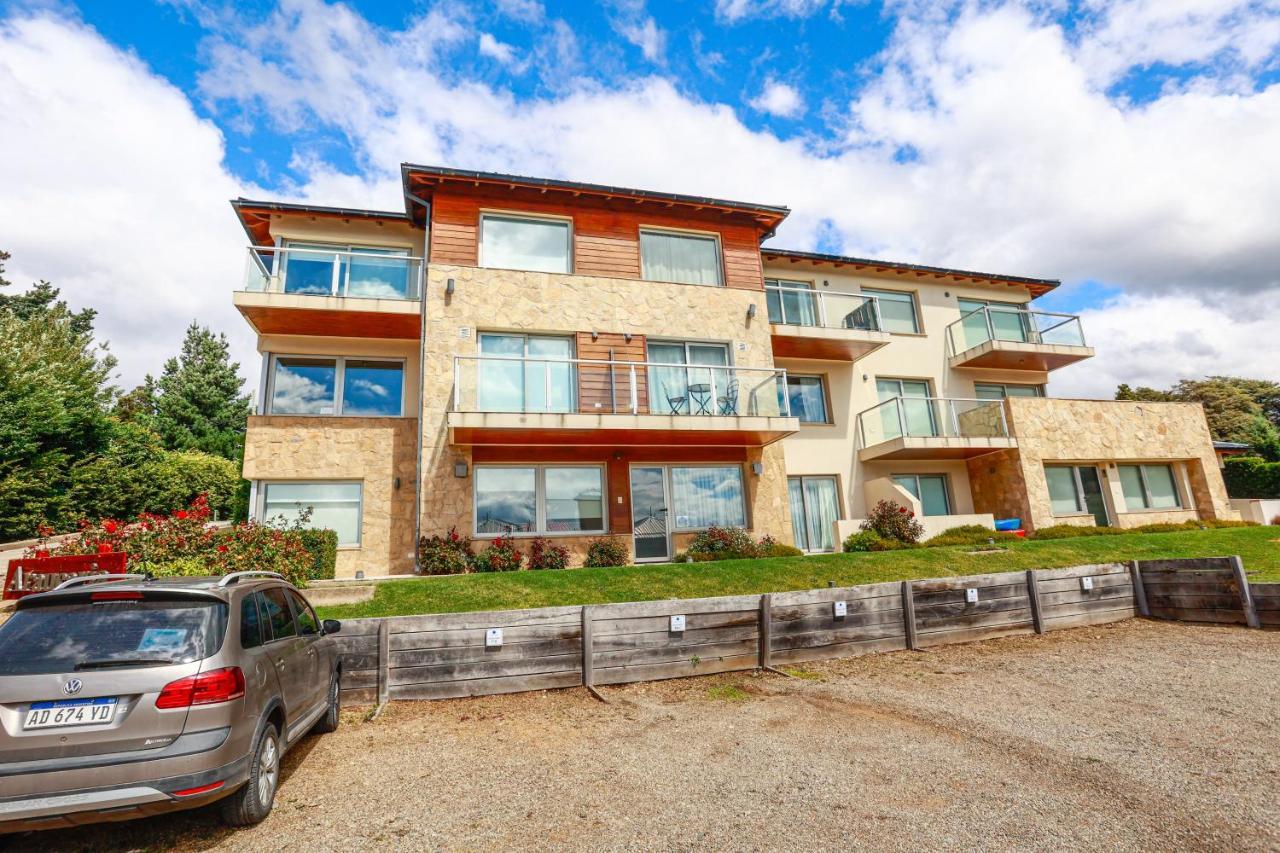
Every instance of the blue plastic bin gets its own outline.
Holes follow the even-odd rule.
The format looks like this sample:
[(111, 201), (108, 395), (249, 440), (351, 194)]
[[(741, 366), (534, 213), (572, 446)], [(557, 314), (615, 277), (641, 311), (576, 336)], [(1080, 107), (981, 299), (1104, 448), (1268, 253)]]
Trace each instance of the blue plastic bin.
[(1000, 531), (1013, 531), (1021, 528), (1021, 520), (1018, 518), (1012, 518), (1010, 519), (999, 519), (995, 520), (995, 530)]

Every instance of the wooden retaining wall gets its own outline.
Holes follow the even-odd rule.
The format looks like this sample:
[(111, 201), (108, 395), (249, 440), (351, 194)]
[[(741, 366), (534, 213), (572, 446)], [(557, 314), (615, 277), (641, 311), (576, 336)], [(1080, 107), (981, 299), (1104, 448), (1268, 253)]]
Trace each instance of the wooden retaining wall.
[(1250, 589), (1261, 627), (1280, 628), (1280, 583), (1271, 583), (1267, 584), (1250, 584)]
[(1238, 624), (1259, 627), (1259, 621), (1253, 605), (1250, 587), (1242, 563), (1237, 556), (1193, 559), (1140, 561), (1136, 563), (1141, 584), (1140, 606), (1145, 605), (1142, 615), (1158, 619), (1223, 624)]
[[(746, 596), (348, 620), (337, 638), (343, 653), (343, 704), (363, 704), (398, 699), (439, 699), (582, 685), (596, 686), (732, 671), (1021, 634), (1121, 620), (1135, 615), (1131, 567), (1115, 563), (1061, 569), (888, 583)], [(485, 640), (492, 628), (502, 631), (499, 646)], [(677, 630), (673, 617), (683, 618), (683, 630)], [(976, 590), (976, 602), (965, 591)]]

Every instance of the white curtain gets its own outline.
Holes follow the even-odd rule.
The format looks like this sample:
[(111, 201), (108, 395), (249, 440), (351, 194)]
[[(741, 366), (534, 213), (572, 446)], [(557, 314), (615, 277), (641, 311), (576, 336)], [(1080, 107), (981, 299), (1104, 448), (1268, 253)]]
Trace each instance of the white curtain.
[(657, 232), (641, 232), (640, 238), (643, 275), (647, 280), (710, 285), (720, 285), (720, 271), (717, 245), (714, 238)]
[(807, 520), (805, 510), (804, 502), (803, 485), (800, 478), (793, 477), (788, 479), (789, 502), (792, 520), (794, 543), (797, 548), (808, 550)]
[(839, 515), (835, 479), (826, 477), (804, 478), (805, 503), (807, 510), (809, 550), (834, 551), (834, 524)]
[(675, 516), (675, 526), (680, 529), (700, 529), (715, 525), (745, 527), (746, 523), (742, 471), (738, 466), (671, 468)]

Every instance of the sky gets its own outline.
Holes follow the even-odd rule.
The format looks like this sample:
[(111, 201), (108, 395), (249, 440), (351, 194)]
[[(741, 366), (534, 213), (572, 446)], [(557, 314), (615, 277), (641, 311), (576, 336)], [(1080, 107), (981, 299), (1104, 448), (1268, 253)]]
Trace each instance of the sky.
[(325, 2), (321, 0), (106, 0), (85, 3), (0, 0), (0, 248), (13, 253), (5, 276), (18, 285), (50, 279), (73, 306), (98, 309), (98, 330), (120, 362), (118, 382), (124, 389), (159, 371), (193, 320), (228, 334), (250, 388), (259, 374), (251, 331), (230, 304), (244, 277), (246, 239), (227, 202), (235, 196), (402, 210), (398, 164), (407, 161), (783, 204), (793, 211), (769, 245), (1063, 280), (1062, 288), (1036, 303), (1044, 309), (1079, 313), (1096, 357), (1052, 374), (1055, 396), (1110, 397), (1118, 383), (1166, 386), (1179, 378), (1221, 374), (1280, 378), (1280, 0), (693, 0)]

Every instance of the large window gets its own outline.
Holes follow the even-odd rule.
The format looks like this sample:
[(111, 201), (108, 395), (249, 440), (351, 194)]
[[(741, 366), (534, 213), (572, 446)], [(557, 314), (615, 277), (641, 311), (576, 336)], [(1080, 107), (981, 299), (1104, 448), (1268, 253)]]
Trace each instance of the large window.
[(962, 351), (990, 340), (1024, 342), (1028, 340), (1030, 330), (1024, 304), (1009, 303), (960, 298), (958, 304), (962, 317), (963, 342)]
[(300, 518), (309, 510), (310, 514), (307, 526), (316, 529), (331, 529), (337, 532), (340, 546), (354, 546), (360, 543), (362, 506), (362, 488), (360, 483), (346, 482), (320, 483), (264, 483), (261, 518), (268, 521), (279, 518), (288, 523)]
[(803, 423), (814, 423), (825, 424), (831, 422), (827, 404), (823, 377), (819, 375), (801, 375), (788, 373), (786, 381), (786, 390), (791, 416), (796, 417)]
[(575, 392), (574, 347), (572, 338), (484, 332), (479, 335), (480, 354), (487, 357), (478, 362), (477, 399), (480, 412), (570, 412), (575, 410)]
[(862, 288), (862, 295), (876, 298), (879, 304), (880, 316), (884, 331), (902, 333), (919, 333), (920, 329), (917, 317), (915, 298), (911, 293), (896, 291), (887, 291)]
[(404, 362), (359, 358), (300, 356), (274, 356), (270, 383), (270, 414), (287, 414), (367, 416), (400, 416), (403, 410)]
[(946, 474), (903, 474), (893, 476), (894, 482), (920, 501), (923, 516), (942, 516), (952, 514)]
[(285, 251), (280, 253), (284, 293), (293, 293), (373, 298), (407, 298), (416, 296), (415, 269), (409, 250), (342, 244), (307, 243), (289, 240), (284, 243)]
[(765, 279), (766, 301), (770, 323), (810, 326), (818, 325), (817, 299), (812, 282)]
[(571, 272), (570, 248), (571, 238), (568, 221), (494, 214), (485, 214), (481, 216), (480, 265), (484, 267), (559, 273)]
[(736, 415), (741, 411), (738, 382), (728, 369), (711, 369), (728, 367), (730, 350), (726, 344), (679, 342), (663, 342), (650, 340), (647, 345), (648, 360), (655, 365), (649, 368), (650, 411), (655, 414)]
[(741, 466), (733, 465), (719, 466), (671, 467), (671, 476), (675, 529), (685, 530), (702, 529), (712, 526), (746, 527), (745, 499)]
[(1178, 509), (1181, 503), (1172, 466), (1168, 465), (1120, 465), (1118, 468), (1126, 505), (1128, 511), (1139, 511), (1153, 509)]
[(643, 278), (647, 280), (707, 285), (718, 285), (722, 283), (718, 241), (714, 237), (661, 231), (641, 230), (640, 235), (640, 247)]
[(988, 383), (975, 383), (975, 396), (980, 399), (993, 400), (1000, 400), (1010, 397), (1044, 397), (1044, 387), (1039, 385), (1002, 384)]
[(474, 528), (476, 536), (495, 536), (503, 534), (564, 533), (602, 533), (606, 530), (603, 468), (597, 466), (479, 466), (475, 469)]
[(1093, 515), (1097, 525), (1105, 526), (1111, 523), (1098, 467), (1091, 465), (1072, 466), (1066, 465), (1046, 465), (1044, 469), (1047, 487), (1050, 495), (1052, 512), (1056, 516)]
[(839, 503), (836, 477), (828, 476), (788, 477), (789, 499), (795, 545), (805, 551), (833, 551), (835, 546), (834, 526), (839, 516)]

